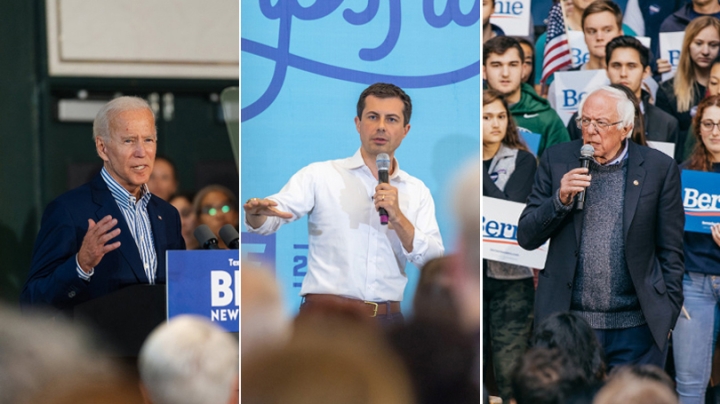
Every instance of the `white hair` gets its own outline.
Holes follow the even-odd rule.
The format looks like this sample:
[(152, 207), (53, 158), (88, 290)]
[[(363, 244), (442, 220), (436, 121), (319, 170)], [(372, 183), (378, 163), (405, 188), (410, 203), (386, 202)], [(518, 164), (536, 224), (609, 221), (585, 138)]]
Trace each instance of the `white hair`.
[(183, 315), (174, 318), (154, 330), (143, 345), (138, 360), (140, 377), (153, 403), (158, 404), (224, 404), (228, 402), (238, 377), (239, 362), (238, 341), (218, 326), (206, 319), (198, 316)]
[(97, 114), (93, 124), (93, 139), (94, 141), (99, 137), (107, 141), (110, 139), (110, 129), (111, 123), (117, 115), (123, 112), (131, 110), (146, 109), (152, 114), (153, 112), (147, 101), (139, 97), (127, 96), (124, 96), (113, 99), (102, 107)]
[(578, 113), (579, 117), (582, 117), (582, 113), (585, 102), (589, 97), (603, 91), (607, 93), (611, 97), (617, 100), (616, 109), (617, 107), (617, 113), (621, 122), (620, 123), (625, 127), (631, 127), (627, 134), (628, 138), (633, 132), (635, 117), (635, 108), (633, 103), (622, 90), (608, 86), (603, 86), (596, 89), (587, 94), (579, 103)]

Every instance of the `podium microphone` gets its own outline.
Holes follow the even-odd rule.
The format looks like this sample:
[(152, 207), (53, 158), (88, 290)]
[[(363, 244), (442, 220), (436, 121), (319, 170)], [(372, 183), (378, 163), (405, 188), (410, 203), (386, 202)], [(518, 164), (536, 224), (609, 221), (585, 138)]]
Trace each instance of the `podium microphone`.
[(225, 224), (219, 231), (219, 235), (228, 248), (232, 250), (239, 250), (239, 234), (237, 230), (230, 224)]
[(212, 250), (215, 249), (219, 249), (218, 242), (217, 238), (207, 225), (202, 224), (195, 229), (193, 234), (198, 241), (202, 249)]
[[(376, 163), (378, 171), (378, 177), (379, 183), (389, 183), (389, 178), (390, 158), (387, 153), (379, 153), (376, 158)], [(383, 207), (378, 210), (380, 217), (380, 221), (381, 225), (388, 225), (388, 213)]]
[[(580, 153), (581, 156), (579, 160), (582, 168), (589, 168), (590, 161), (593, 159), (594, 152), (594, 148), (590, 144), (586, 144), (581, 147)], [(576, 208), (578, 210), (583, 210), (585, 201), (586, 192), (584, 190), (579, 193), (577, 197)]]

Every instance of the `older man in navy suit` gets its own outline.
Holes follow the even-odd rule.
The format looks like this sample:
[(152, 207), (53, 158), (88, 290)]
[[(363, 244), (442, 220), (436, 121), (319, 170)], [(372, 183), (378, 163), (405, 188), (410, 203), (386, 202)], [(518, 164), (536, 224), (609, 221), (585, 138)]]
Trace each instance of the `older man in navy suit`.
[(129, 285), (165, 283), (165, 251), (186, 248), (181, 233), (181, 223), (177, 209), (150, 193), (146, 184), (152, 172), (156, 152), (157, 140), (154, 116), (148, 104), (144, 100), (134, 97), (119, 97), (106, 104), (97, 115), (93, 127), (93, 136), (98, 154), (104, 162), (101, 172), (90, 182), (62, 195), (48, 205), (43, 216), (41, 228), (35, 243), (30, 273), (21, 295), (21, 305), (46, 305), (68, 312), (77, 304), (102, 296)]
[[(635, 144), (628, 138), (633, 129), (634, 107), (623, 92), (611, 87), (604, 87), (586, 96), (578, 122), (584, 139), (551, 147), (542, 155), (534, 186), (518, 225), (518, 241), (523, 248), (532, 249), (539, 247), (549, 238), (550, 244), (545, 269), (540, 273), (535, 306), (535, 324), (539, 323), (554, 312), (572, 311), (589, 321), (603, 347), (609, 367), (624, 364), (653, 364), (664, 367), (670, 333), (682, 308), (683, 246), (684, 213), (682, 203), (679, 170), (673, 159), (655, 150)], [(587, 168), (582, 168), (579, 159), (582, 144), (592, 144), (595, 153)], [(574, 207), (576, 194), (586, 192), (583, 210)]]

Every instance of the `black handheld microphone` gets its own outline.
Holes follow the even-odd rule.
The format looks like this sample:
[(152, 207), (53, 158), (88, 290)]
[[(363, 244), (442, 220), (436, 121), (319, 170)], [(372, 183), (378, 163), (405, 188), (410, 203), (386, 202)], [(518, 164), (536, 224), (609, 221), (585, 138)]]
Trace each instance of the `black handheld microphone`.
[[(590, 161), (593, 159), (594, 152), (594, 148), (590, 144), (586, 144), (581, 147), (580, 153), (581, 156), (579, 160), (582, 168), (589, 168)], [(586, 192), (583, 190), (577, 195), (576, 210), (583, 210), (585, 201)]]
[(228, 249), (235, 250), (239, 250), (239, 234), (237, 230), (230, 224), (225, 224), (219, 231), (219, 235), (223, 242), (227, 245)]
[[(389, 183), (389, 178), (390, 158), (387, 153), (379, 153), (376, 158), (376, 163), (378, 171), (378, 177), (379, 183)], [(379, 208), (380, 221), (381, 225), (388, 225), (388, 212), (383, 208)]]
[(207, 250), (219, 249), (218, 242), (217, 238), (207, 225), (204, 224), (197, 227), (194, 231), (194, 235), (202, 249), (209, 249)]

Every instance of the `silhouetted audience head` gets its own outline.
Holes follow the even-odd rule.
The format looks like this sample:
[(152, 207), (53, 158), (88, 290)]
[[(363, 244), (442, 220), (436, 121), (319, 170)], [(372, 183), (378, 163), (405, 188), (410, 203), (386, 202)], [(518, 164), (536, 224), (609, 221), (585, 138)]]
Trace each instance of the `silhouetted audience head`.
[(481, 192), (480, 187), (481, 178), (480, 159), (476, 158), (466, 164), (460, 172), (452, 193), (454, 204), (454, 214), (460, 230), (458, 241), (458, 246), (454, 255), (455, 265), (450, 265), (449, 282), (458, 309), (460, 322), (465, 330), (474, 332), (480, 329), (480, 321), (481, 315), (480, 308), (481, 290), (480, 286), (481, 272), (481, 264), (480, 243), (481, 239), (480, 224), (481, 220), (480, 211)]
[(511, 403), (522, 404), (562, 404), (577, 391), (583, 389), (589, 384), (583, 373), (582, 369), (578, 368), (563, 352), (557, 349), (531, 348), (520, 360), (511, 377), (512, 392), (513, 396)]
[(613, 404), (617, 403), (632, 404), (678, 404), (679, 401), (671, 379), (659, 368), (643, 366), (642, 367), (630, 366), (612, 373), (608, 383), (597, 393), (593, 404)]
[(410, 383), (407, 374), (400, 361), (383, 340), (378, 327), (371, 327), (364, 323), (340, 316), (314, 315), (309, 314), (296, 323), (291, 341), (284, 348), (242, 361), (242, 375), (241, 402), (245, 404), (306, 404), (329, 403), (373, 404), (409, 404), (414, 402)]
[[(61, 318), (27, 313), (21, 315), (15, 311), (5, 307), (0, 307), (0, 378), (0, 404), (53, 403), (67, 396), (74, 396), (79, 391), (85, 391), (90, 380), (99, 388), (116, 384), (127, 380), (122, 368), (108, 357), (96, 339), (80, 325), (67, 323)], [(136, 382), (133, 382), (134, 391), (127, 391), (130, 396), (140, 397)]]
[(444, 256), (432, 259), (425, 264), (420, 272), (420, 276), (413, 301), (413, 315), (415, 319), (454, 324), (458, 321), (457, 305), (451, 293), (449, 275), (450, 277), (451, 266), (455, 264), (453, 256)]
[(241, 354), (244, 359), (248, 359), (253, 355), (259, 354), (269, 349), (277, 349), (286, 343), (291, 334), (291, 320), (285, 311), (279, 286), (275, 279), (267, 270), (243, 263), (241, 273)]
[(156, 328), (148, 337), (140, 351), (138, 362), (143, 391), (150, 404), (220, 404), (237, 403), (239, 358), (238, 341), (221, 328), (203, 317), (185, 315), (174, 318)]
[(589, 324), (581, 316), (568, 312), (559, 312), (548, 317), (537, 326), (529, 344), (533, 347), (557, 349), (563, 352), (583, 373), (586, 379), (590, 382), (604, 380), (606, 369), (602, 348)]
[(160, 156), (156, 156), (153, 168), (148, 184), (148, 188), (153, 195), (157, 196), (166, 201), (170, 200), (171, 196), (177, 192), (178, 186), (177, 171), (174, 163), (166, 157)]
[(390, 331), (388, 337), (395, 350), (403, 360), (413, 382), (418, 404), (464, 403), (475, 404), (480, 400), (479, 375), (475, 374), (477, 337), (462, 331), (457, 324), (424, 320), (415, 320), (410, 323)]

